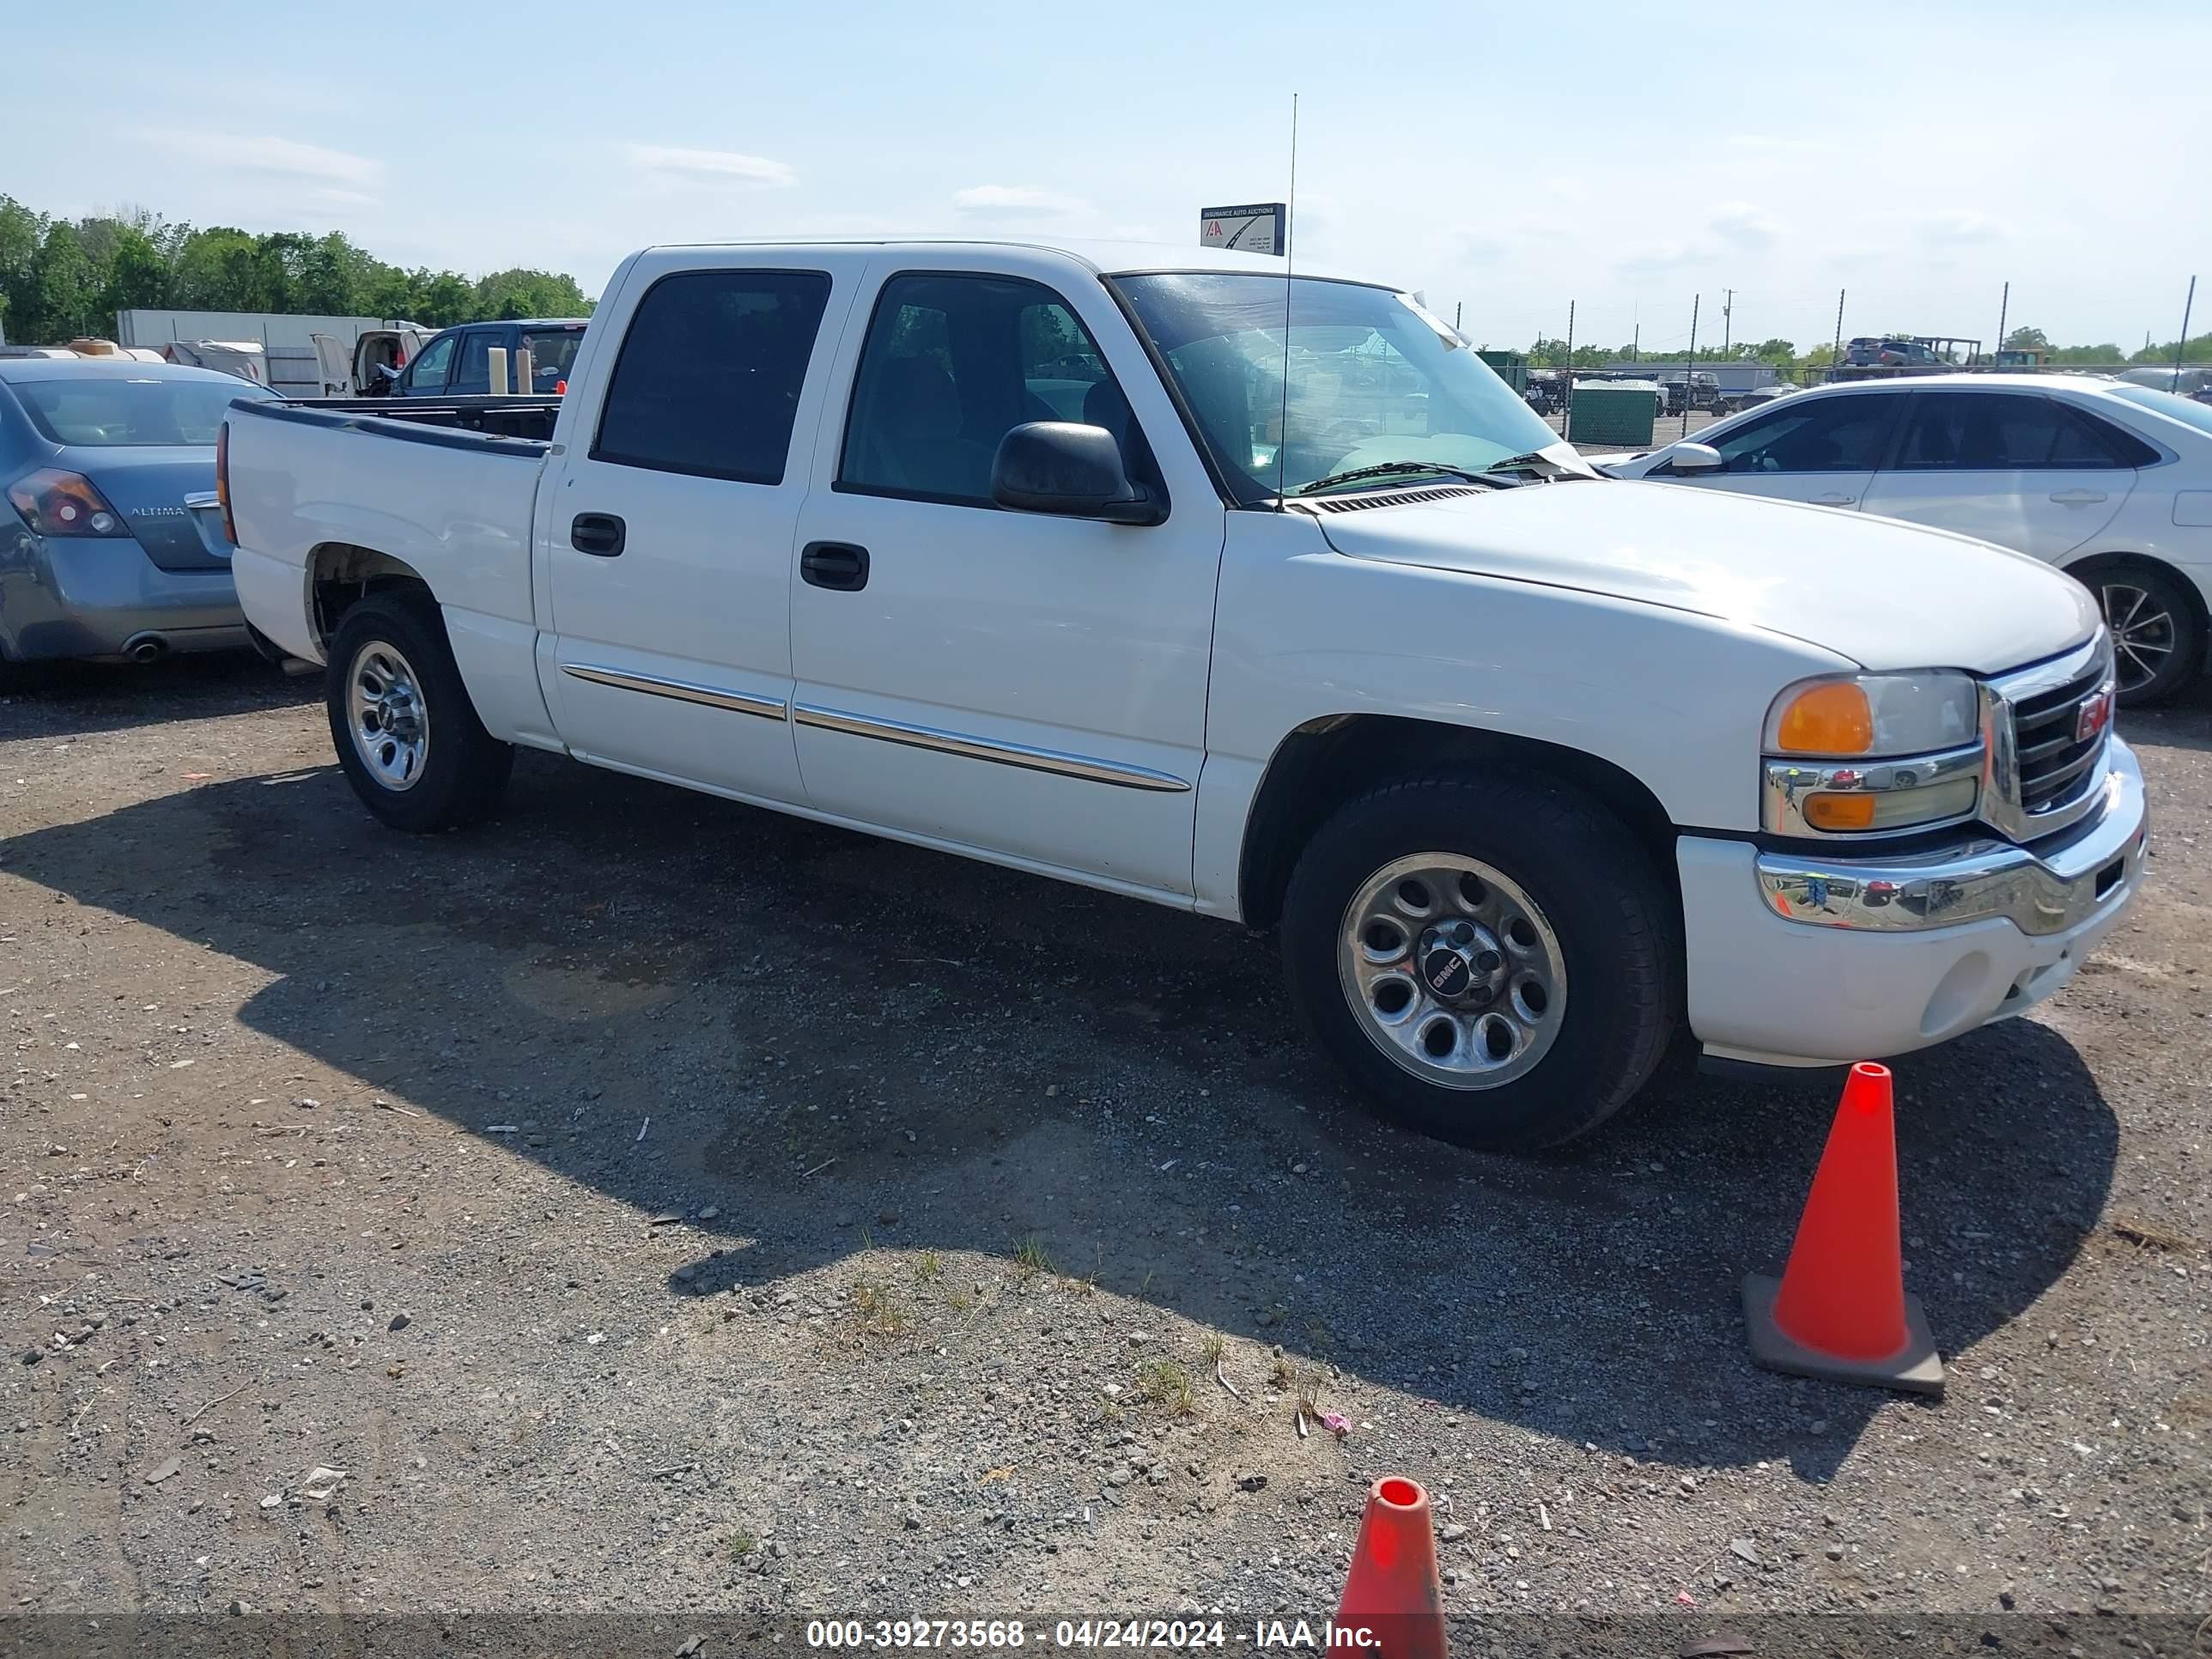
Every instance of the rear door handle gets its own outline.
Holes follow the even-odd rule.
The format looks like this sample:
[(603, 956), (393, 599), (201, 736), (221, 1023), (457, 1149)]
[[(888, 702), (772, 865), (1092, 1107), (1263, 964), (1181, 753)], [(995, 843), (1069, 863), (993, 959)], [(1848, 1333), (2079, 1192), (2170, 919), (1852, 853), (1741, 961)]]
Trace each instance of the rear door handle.
[(866, 549), (855, 544), (824, 541), (808, 543), (802, 550), (800, 567), (801, 578), (808, 584), (832, 591), (857, 592), (866, 586), (871, 558)]
[(586, 513), (575, 515), (571, 526), (571, 545), (575, 550), (595, 556), (613, 557), (623, 553), (627, 538), (624, 520), (613, 514)]
[(2049, 498), (2052, 502), (2069, 507), (2090, 505), (2103, 502), (2108, 498), (2106, 492), (2080, 489), (2052, 493)]
[(1852, 504), (1857, 499), (1854, 495), (1830, 492), (1808, 498), (1810, 504), (1842, 506)]

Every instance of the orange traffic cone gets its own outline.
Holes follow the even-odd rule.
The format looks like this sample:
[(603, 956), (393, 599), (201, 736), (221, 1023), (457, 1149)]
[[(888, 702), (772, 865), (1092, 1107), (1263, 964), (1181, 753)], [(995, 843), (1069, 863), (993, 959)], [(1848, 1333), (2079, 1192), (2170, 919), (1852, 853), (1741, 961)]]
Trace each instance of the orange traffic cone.
[(1372, 1659), (1444, 1659), (1446, 1650), (1439, 1580), (1429, 1500), (1421, 1486), (1408, 1478), (1393, 1475), (1379, 1479), (1370, 1491), (1346, 1586), (1334, 1620), (1337, 1630), (1364, 1630), (1369, 1635), (1355, 1644)]
[(1743, 1283), (1745, 1312), (1753, 1362), (1776, 1371), (1941, 1395), (1943, 1370), (1919, 1302), (1903, 1287), (1891, 1073), (1882, 1066), (1862, 1063), (1852, 1067), (1781, 1279), (1748, 1274)]

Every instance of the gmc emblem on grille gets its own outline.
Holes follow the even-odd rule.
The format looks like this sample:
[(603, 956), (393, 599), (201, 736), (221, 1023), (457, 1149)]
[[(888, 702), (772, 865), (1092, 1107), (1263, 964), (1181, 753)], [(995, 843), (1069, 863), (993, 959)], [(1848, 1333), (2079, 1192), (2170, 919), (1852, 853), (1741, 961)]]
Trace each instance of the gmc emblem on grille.
[(2114, 689), (2107, 684), (2083, 701), (2077, 708), (2074, 737), (2076, 743), (2092, 740), (2107, 729), (2112, 718), (2115, 699)]

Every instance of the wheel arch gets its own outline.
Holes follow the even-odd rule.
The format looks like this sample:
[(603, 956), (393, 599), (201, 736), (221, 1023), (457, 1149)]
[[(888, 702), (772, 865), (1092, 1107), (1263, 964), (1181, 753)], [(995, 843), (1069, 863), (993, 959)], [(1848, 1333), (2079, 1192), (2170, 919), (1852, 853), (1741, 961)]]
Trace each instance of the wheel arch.
[(1675, 826), (1656, 796), (1632, 774), (1609, 760), (1565, 746), (1514, 734), (1408, 716), (1340, 714), (1310, 720), (1287, 733), (1271, 755), (1246, 820), (1238, 866), (1239, 912), (1248, 927), (1266, 930), (1277, 922), (1297, 854), (1323, 822), (1343, 803), (1395, 779), (1474, 763), (1511, 762), (1573, 787), (1612, 811), (1650, 856), (1670, 892), (1676, 889)]
[(318, 645), (326, 650), (347, 609), (374, 592), (403, 589), (418, 592), (427, 598), (434, 598), (428, 581), (407, 562), (371, 548), (343, 542), (327, 542), (313, 548), (307, 562), (311, 623)]

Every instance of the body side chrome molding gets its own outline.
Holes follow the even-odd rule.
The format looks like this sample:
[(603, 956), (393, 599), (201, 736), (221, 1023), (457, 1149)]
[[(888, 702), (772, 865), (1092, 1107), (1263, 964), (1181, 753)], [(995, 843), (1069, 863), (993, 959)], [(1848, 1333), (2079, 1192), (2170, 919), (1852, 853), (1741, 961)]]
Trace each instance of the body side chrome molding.
[(1189, 781), (1162, 771), (1094, 757), (974, 737), (915, 724), (866, 717), (819, 705), (800, 702), (793, 705), (793, 717), (799, 725), (1063, 776), (1150, 792), (1183, 793), (1193, 787)]
[(562, 663), (562, 672), (588, 683), (780, 720), (786, 719), (789, 706), (784, 699), (714, 687), (589, 664)]

